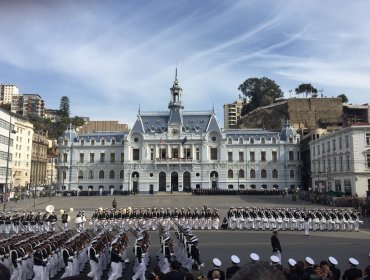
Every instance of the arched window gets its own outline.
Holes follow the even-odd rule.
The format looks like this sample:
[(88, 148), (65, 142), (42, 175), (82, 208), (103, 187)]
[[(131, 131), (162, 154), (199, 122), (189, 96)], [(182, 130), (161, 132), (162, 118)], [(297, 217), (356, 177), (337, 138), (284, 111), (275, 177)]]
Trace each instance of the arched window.
[(267, 185), (264, 184), (260, 187), (263, 189), (267, 189)]
[(124, 170), (121, 170), (120, 173), (120, 179), (124, 179)]
[(228, 171), (228, 178), (233, 178), (233, 172), (230, 168)]
[(250, 172), (250, 178), (256, 178), (256, 173), (254, 169), (251, 169)]
[(116, 178), (115, 177), (115, 173), (114, 170), (111, 170), (109, 174), (109, 178), (112, 179)]
[(276, 138), (272, 138), (272, 143), (275, 144), (276, 144)]
[(239, 138), (239, 144), (243, 144), (243, 138)]
[(238, 176), (239, 174), (239, 178), (244, 178), (245, 174), (244, 170), (242, 169), (240, 169), (239, 172)]
[(262, 169), (261, 172), (261, 178), (267, 178), (267, 173), (265, 169)]
[(294, 170), (290, 170), (290, 178), (294, 178), (295, 177), (294, 174)]
[(272, 172), (272, 178), (278, 178), (278, 171), (275, 169), (273, 169)]
[(256, 189), (256, 185), (250, 185), (251, 190), (252, 189)]
[(94, 174), (93, 170), (89, 170), (89, 173), (88, 178), (90, 179), (94, 179)]
[(262, 137), (261, 139), (261, 143), (264, 144), (265, 144), (265, 138)]
[(99, 179), (104, 179), (104, 171), (102, 170), (100, 171), (99, 172)]
[(230, 138), (228, 138), (228, 144), (232, 144), (232, 139)]
[(250, 138), (250, 144), (254, 144), (254, 138)]
[(83, 172), (84, 171), (80, 170), (78, 172), (78, 178), (79, 180), (83, 179)]

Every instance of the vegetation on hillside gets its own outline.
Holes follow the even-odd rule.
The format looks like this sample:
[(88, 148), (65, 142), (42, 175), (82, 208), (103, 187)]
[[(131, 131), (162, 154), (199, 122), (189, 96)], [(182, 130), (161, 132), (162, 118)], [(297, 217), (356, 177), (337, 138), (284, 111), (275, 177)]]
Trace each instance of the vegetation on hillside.
[(250, 78), (244, 81), (238, 88), (243, 94), (247, 99), (247, 101), (244, 106), (242, 110), (242, 115), (247, 114), (257, 108), (265, 106), (272, 104), (276, 100), (283, 97), (283, 93), (279, 86), (272, 80), (266, 77), (261, 78)]

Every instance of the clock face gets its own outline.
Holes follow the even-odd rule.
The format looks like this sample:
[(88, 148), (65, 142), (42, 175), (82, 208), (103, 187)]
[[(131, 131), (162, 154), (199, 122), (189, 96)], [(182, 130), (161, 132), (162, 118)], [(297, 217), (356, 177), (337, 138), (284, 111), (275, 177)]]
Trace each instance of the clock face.
[(173, 129), (171, 133), (173, 137), (174, 136), (177, 136), (179, 132), (178, 129)]

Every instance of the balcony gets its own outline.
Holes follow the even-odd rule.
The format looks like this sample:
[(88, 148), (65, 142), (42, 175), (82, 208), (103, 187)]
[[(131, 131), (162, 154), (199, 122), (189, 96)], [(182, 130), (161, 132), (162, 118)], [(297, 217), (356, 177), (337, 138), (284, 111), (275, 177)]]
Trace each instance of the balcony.
[(193, 158), (156, 158), (154, 162), (159, 164), (162, 163), (168, 164), (166, 163), (182, 163), (182, 162), (186, 163), (190, 163), (194, 162)]

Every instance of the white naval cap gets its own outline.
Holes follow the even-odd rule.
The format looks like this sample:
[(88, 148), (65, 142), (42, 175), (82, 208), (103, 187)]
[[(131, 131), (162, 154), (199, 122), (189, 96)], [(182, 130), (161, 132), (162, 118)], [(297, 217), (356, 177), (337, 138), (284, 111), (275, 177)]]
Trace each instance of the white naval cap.
[(236, 264), (240, 263), (240, 260), (238, 256), (234, 255), (231, 256), (231, 261)]
[(328, 258), (328, 259), (330, 263), (334, 265), (338, 265), (338, 263), (337, 259), (331, 256)]
[(359, 264), (358, 260), (357, 260), (353, 258), (349, 258), (349, 262), (353, 265), (355, 266), (359, 265)]
[(313, 265), (314, 265), (314, 260), (310, 257), (306, 257), (305, 260), (308, 264)]
[(214, 258), (213, 260), (213, 264), (218, 267), (221, 266), (222, 263), (221, 262), (218, 258)]
[(274, 263), (279, 263), (280, 261), (279, 257), (274, 255), (273, 254), (270, 258), (270, 260)]
[(250, 257), (253, 261), (259, 261), (259, 259), (260, 259), (258, 254), (254, 253), (252, 253), (251, 252)]
[(295, 266), (297, 262), (292, 258), (289, 258), (288, 260), (288, 264), (293, 267)]

